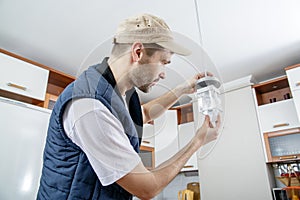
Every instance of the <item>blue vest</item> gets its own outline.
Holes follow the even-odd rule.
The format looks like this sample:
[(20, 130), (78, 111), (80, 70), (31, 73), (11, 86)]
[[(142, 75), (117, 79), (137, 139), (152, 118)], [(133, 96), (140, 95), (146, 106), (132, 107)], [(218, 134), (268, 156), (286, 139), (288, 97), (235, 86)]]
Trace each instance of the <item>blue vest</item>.
[[(139, 152), (139, 141), (142, 135), (142, 114), (139, 99), (135, 90), (128, 91), (126, 95), (130, 114), (129, 114), (119, 93), (118, 89), (115, 88), (116, 83), (112, 73), (107, 63), (107, 58), (105, 58), (102, 63), (91, 67), (80, 75), (77, 80), (70, 84), (62, 93), (59, 97), (55, 105), (51, 115), (44, 152), (43, 161), (43, 167), (37, 199), (59, 200), (64, 199), (72, 200), (76, 199), (111, 200), (127, 200), (132, 199), (132, 195), (115, 183), (108, 186), (102, 186), (102, 185), (90, 164), (84, 152), (66, 136), (63, 126), (62, 117), (66, 106), (72, 99), (83, 98), (92, 98), (97, 99), (103, 103), (122, 124), (125, 132), (136, 152)], [(108, 132), (107, 134), (113, 134)]]

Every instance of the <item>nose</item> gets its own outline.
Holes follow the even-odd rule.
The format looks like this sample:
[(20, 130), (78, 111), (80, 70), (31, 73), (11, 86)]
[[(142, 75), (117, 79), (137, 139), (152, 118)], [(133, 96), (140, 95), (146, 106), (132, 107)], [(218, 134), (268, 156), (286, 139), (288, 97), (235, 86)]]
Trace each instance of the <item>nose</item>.
[(161, 72), (159, 75), (159, 78), (164, 79), (165, 79), (166, 75), (165, 76), (165, 72)]

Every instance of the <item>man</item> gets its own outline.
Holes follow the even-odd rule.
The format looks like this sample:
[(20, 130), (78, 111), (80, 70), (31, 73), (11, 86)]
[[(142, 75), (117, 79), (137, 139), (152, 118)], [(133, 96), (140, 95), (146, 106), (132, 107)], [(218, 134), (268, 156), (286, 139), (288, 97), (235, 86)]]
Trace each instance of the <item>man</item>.
[(67, 87), (59, 97), (51, 115), (44, 155), (44, 162), (38, 195), (37, 199), (90, 199), (113, 200), (132, 199), (132, 194), (142, 199), (150, 199), (159, 193), (178, 173), (187, 161), (198, 148), (216, 138), (218, 126), (215, 128), (211, 127), (208, 116), (188, 145), (167, 161), (159, 166), (155, 170), (149, 171), (145, 168), (138, 155), (143, 124), (159, 116), (177, 101), (181, 95), (195, 92), (195, 83), (202, 75), (197, 75), (159, 98), (141, 106), (135, 88), (147, 93), (159, 80), (165, 78), (164, 65), (171, 63), (171, 56), (175, 53), (186, 56), (190, 52), (174, 42), (170, 29), (162, 19), (148, 14), (144, 14), (126, 20), (120, 24), (114, 39), (114, 46), (110, 57), (103, 60), (101, 64), (90, 67), (74, 82)]

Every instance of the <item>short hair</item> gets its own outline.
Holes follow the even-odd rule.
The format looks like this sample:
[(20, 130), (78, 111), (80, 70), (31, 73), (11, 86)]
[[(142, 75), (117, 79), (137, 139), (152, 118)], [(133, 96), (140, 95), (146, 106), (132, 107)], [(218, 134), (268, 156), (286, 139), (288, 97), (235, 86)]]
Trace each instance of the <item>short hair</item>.
[[(111, 55), (115, 57), (121, 56), (129, 52), (132, 45), (133, 44), (125, 43), (116, 43), (115, 45), (114, 43), (111, 53)], [(155, 43), (144, 43), (143, 46), (145, 50), (146, 55), (151, 56), (157, 51), (160, 51), (166, 49), (161, 46)]]

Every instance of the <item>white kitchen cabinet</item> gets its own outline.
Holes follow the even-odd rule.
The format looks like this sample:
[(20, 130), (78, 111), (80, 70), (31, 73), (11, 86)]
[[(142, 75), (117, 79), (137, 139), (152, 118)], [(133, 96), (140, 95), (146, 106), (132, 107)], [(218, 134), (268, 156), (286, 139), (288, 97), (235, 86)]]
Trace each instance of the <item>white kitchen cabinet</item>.
[(44, 69), (29, 63), (2, 53), (0, 53), (0, 64), (1, 68), (0, 79), (0, 89), (39, 100), (44, 101), (47, 87), (48, 80), (49, 70)]
[(155, 165), (157, 166), (167, 160), (171, 157), (178, 152), (178, 132), (177, 123), (178, 125), (177, 116), (177, 111), (175, 110), (167, 110), (163, 115), (158, 118), (154, 120), (154, 124), (155, 144)]
[(141, 145), (144, 146), (151, 147), (155, 147), (155, 140), (154, 129), (154, 125), (152, 124), (144, 124), (143, 127), (143, 134), (142, 141)]
[(1, 161), (0, 168), (0, 199), (5, 200), (5, 199), (28, 200), (36, 199), (42, 168), (43, 156), (43, 151), (45, 144), (49, 120), (51, 112), (47, 109), (0, 97), (0, 147), (0, 157)]
[[(194, 126), (194, 122), (188, 122), (190, 123), (186, 123), (178, 125), (178, 132), (179, 146), (179, 150), (183, 148), (185, 145), (189, 143), (194, 136), (195, 134)], [(197, 154), (195, 153), (188, 161), (182, 169), (181, 171), (189, 171), (196, 170), (198, 169), (197, 162)]]
[(212, 151), (205, 157), (198, 160), (199, 176), (201, 199), (207, 200), (226, 199), (239, 200), (237, 199), (248, 200), (272, 200), (271, 188), (272, 184), (269, 178), (269, 172), (265, 160), (263, 144), (258, 123), (256, 111), (256, 107), (251, 87), (251, 82), (247, 83), (246, 80), (235, 80), (225, 85), (234, 85), (234, 89), (225, 91), (224, 127), (219, 131), (222, 131), (221, 135)]
[(300, 123), (300, 90), (295, 90), (297, 91), (292, 91), (294, 103), (296, 110), (298, 118), (298, 122)]
[(271, 132), (286, 129), (293, 128), (299, 126), (299, 121), (298, 123), (297, 115), (293, 99), (288, 99), (286, 100), (267, 104), (259, 106), (258, 107), (258, 111), (260, 122), (262, 132)]
[(299, 90), (300, 90), (300, 64), (299, 66), (291, 69), (286, 70), (286, 72), (288, 79), (290, 88), (292, 91)]
[(297, 65), (287, 69), (286, 72), (288, 79), (291, 91), (294, 101), (294, 103), (296, 110), (298, 118), (298, 122), (300, 123), (300, 64)]

